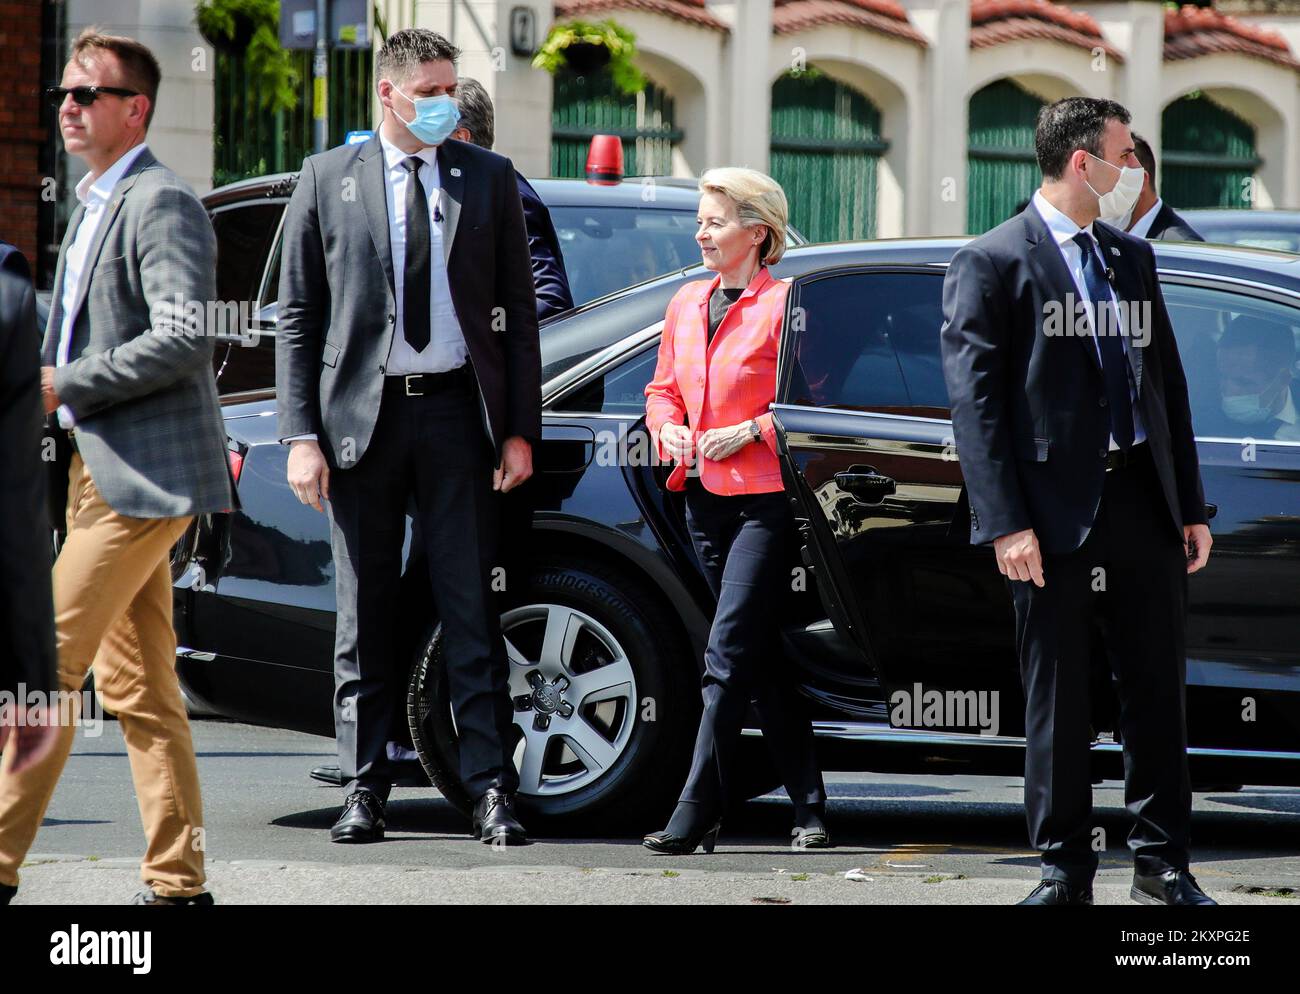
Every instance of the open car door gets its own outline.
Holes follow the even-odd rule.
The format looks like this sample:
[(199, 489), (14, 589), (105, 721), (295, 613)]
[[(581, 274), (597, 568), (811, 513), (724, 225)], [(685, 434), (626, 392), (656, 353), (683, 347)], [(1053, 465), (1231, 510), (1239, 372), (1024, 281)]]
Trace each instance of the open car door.
[(793, 280), (783, 336), (774, 419), (786, 488), (794, 502), (807, 564), (813, 568), (828, 616), (855, 645), (888, 692), (898, 688), (1019, 691), (1010, 598), (989, 550), (969, 546), (969, 520), (952, 523), (963, 484), (953, 441), (939, 348), (943, 267), (931, 265), (864, 265), (823, 270)]

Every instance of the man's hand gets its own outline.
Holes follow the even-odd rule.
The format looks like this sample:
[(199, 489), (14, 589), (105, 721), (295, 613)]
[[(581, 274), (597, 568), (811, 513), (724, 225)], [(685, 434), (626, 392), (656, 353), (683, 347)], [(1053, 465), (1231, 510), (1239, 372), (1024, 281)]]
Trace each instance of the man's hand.
[(694, 445), (690, 431), (686, 426), (666, 423), (661, 427), (659, 435), (661, 443), (664, 449), (674, 461), (684, 464), (689, 465), (694, 456)]
[(755, 440), (748, 421), (735, 425), (707, 430), (699, 436), (698, 443), (700, 453), (707, 459), (714, 461), (721, 461)]
[(1187, 554), (1187, 573), (1191, 574), (1196, 572), (1206, 565), (1212, 544), (1212, 539), (1208, 525), (1202, 524), (1184, 525), (1185, 547)]
[(1010, 579), (1024, 581), (1031, 580), (1040, 588), (1045, 586), (1042, 568), (1041, 554), (1038, 541), (1032, 528), (997, 537), (994, 541), (994, 551), (999, 571)]
[(59, 730), (58, 724), (47, 720), (47, 709), (39, 706), (28, 709), (21, 726), (15, 724), (15, 706), (0, 710), (0, 755), (2, 755), (10, 737), (14, 738), (14, 761), (8, 772), (15, 775), (41, 762), (53, 749), (57, 741)]
[(501, 464), (494, 470), (493, 489), (504, 493), (525, 482), (532, 474), (532, 456), (530, 443), (521, 436), (513, 436), (506, 439), (503, 445)]
[(41, 368), (41, 391), (45, 414), (53, 413), (59, 407), (61, 402), (55, 390), (54, 383), (55, 367), (46, 366)]
[(295, 494), (302, 503), (309, 504), (319, 511), (324, 511), (320, 501), (329, 499), (329, 469), (317, 440), (303, 439), (290, 442), (290, 452), (287, 463), (287, 479)]

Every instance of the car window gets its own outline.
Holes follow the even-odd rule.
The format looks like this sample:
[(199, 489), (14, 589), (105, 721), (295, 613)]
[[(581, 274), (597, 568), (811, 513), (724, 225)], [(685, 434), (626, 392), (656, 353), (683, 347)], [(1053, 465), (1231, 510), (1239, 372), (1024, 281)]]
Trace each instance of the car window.
[(817, 277), (801, 284), (792, 321), (802, 325), (794, 358), (790, 402), (800, 405), (935, 417), (948, 417), (948, 399), (939, 352), (939, 333), (942, 322), (942, 273), (858, 272)]
[(1300, 348), (1300, 310), (1291, 306), (1214, 287), (1166, 283), (1163, 292), (1186, 377), (1194, 427), (1197, 436), (1300, 441), (1300, 419), (1297, 415), (1297, 352)]
[(666, 273), (699, 263), (701, 254), (695, 241), (695, 211), (614, 207), (578, 207), (559, 206), (551, 208), (551, 215), (560, 243), (565, 267), (576, 306)]
[(284, 206), (283, 202), (256, 201), (222, 210), (213, 215), (212, 221), (217, 238), (217, 298), (224, 302), (248, 302), (248, 308), (256, 309), (262, 278)]
[(645, 387), (653, 377), (657, 362), (658, 352), (656, 343), (601, 375), (556, 403), (555, 410), (574, 413), (598, 413), (624, 415), (638, 417), (645, 412)]

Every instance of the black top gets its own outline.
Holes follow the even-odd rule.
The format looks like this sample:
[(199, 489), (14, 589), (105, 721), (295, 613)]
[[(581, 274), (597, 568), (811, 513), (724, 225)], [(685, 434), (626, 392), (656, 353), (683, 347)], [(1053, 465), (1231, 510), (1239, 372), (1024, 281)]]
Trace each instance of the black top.
[(710, 296), (709, 300), (708, 339), (710, 344), (717, 330), (717, 329), (732, 303), (736, 301), (744, 291), (745, 288), (723, 288), (720, 284)]

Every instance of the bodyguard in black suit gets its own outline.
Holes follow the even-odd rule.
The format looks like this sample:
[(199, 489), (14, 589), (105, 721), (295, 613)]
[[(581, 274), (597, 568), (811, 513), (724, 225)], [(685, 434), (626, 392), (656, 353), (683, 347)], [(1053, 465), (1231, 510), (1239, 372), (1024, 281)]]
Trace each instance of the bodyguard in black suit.
[(1145, 173), (1143, 187), (1131, 213), (1131, 222), (1121, 225), (1132, 235), (1150, 240), (1189, 241), (1205, 241), (1188, 222), (1159, 197), (1156, 187), (1156, 165), (1153, 151), (1147, 141), (1135, 134), (1133, 138), (1136, 159)]
[(397, 694), (411, 661), (399, 633), (410, 626), (397, 616), (406, 507), (413, 502), (428, 565), (458, 732), (462, 783), (476, 801), (473, 834), (484, 841), (524, 842), (524, 830), (512, 814), (518, 779), (511, 755), (513, 727), (506, 656), (489, 575), (497, 553), (499, 498), (532, 475), (531, 446), (540, 436), (540, 360), (535, 302), (523, 216), (510, 160), (454, 139), (457, 48), (435, 32), (412, 28), (392, 34), (376, 60), (375, 75), (384, 118), (375, 139), (308, 157), (286, 215), (277, 342), (277, 399), (281, 435), (291, 446), (288, 480), (304, 503), (329, 505), (337, 587), (335, 719), (339, 759), (349, 790), (344, 812), (330, 834), (335, 842), (370, 842), (383, 838), (383, 807), (393, 777), (386, 750)]
[[(42, 417), (39, 366), (39, 344), (33, 288), (22, 267), (7, 265), (0, 253), (0, 442), (6, 455), (0, 478), (0, 694), (0, 755), (13, 750), (12, 772), (37, 764), (55, 746), (57, 726), (28, 709), (29, 693), (50, 694), (58, 690), (52, 593), (50, 532), (46, 525), (46, 478), (41, 462)], [(17, 888), (0, 882), (0, 905), (8, 904)]]
[(1094, 630), (1099, 629), (1117, 669), (1126, 775), (1126, 804), (1136, 823), (1128, 841), (1136, 862), (1132, 897), (1149, 903), (1210, 903), (1187, 870), (1191, 794), (1186, 760), (1184, 621), (1188, 574), (1204, 566), (1211, 544), (1182, 367), (1148, 244), (1097, 220), (1121, 215), (1132, 205), (1138, 180), (1127, 111), (1112, 101), (1070, 97), (1043, 109), (1035, 138), (1043, 184), (1025, 211), (957, 252), (945, 279), (942, 352), (957, 447), (966, 484), (973, 543), (992, 543), (999, 569), (1008, 579), (1016, 614), (1016, 637), (1026, 698), (1025, 800), (1032, 842), (1041, 854), (1043, 881), (1023, 904), (1091, 903), (1091, 882), (1099, 859), (1092, 846), (1088, 659)]
[[(557, 233), (548, 208), (525, 177), (516, 170), (516, 179), (524, 212), (537, 304), (538, 320), (572, 309), (574, 305)], [(456, 91), (456, 101), (462, 117), (452, 137), (489, 149), (493, 149), (495, 136), (494, 109), (490, 96), (480, 82), (468, 77), (460, 77)]]

